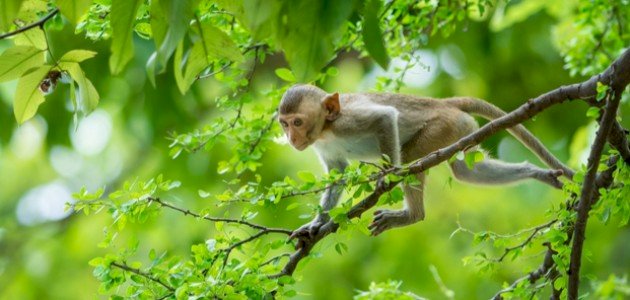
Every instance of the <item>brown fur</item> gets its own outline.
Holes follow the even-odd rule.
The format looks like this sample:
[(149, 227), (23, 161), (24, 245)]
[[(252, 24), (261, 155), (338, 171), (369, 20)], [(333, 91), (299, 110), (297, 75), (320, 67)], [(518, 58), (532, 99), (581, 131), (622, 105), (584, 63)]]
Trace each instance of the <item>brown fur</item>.
[[(496, 118), (505, 115), (503, 111), (488, 103), (473, 98), (461, 97), (441, 100), (417, 96), (386, 93), (329, 94), (313, 86), (298, 85), (289, 89), (281, 101), (279, 119), (291, 144), (300, 151), (313, 144), (327, 171), (334, 168), (343, 170), (347, 164), (347, 158), (378, 157), (386, 154), (394, 165), (410, 162), (453, 143), (477, 129), (479, 125), (469, 113), (477, 114), (487, 118)], [(556, 187), (562, 185), (556, 178), (562, 174), (572, 175), (570, 170), (559, 161), (532, 135), (520, 124), (509, 131), (540, 157), (543, 162), (559, 170), (544, 170), (528, 163), (512, 164), (490, 159), (477, 163), (473, 169), (468, 169), (463, 161), (455, 161), (451, 165), (455, 178), (469, 182), (487, 184), (505, 184), (528, 178), (533, 178)], [(377, 210), (370, 228), (375, 236), (385, 230), (414, 223), (425, 218), (423, 202), (424, 174), (417, 174), (420, 184), (416, 186), (403, 186), (405, 194), (405, 207), (401, 210)], [(328, 217), (323, 213), (310, 223), (296, 230), (292, 236), (313, 235)], [(321, 205), (325, 213), (336, 205), (341, 192), (339, 187), (328, 189), (322, 197)]]

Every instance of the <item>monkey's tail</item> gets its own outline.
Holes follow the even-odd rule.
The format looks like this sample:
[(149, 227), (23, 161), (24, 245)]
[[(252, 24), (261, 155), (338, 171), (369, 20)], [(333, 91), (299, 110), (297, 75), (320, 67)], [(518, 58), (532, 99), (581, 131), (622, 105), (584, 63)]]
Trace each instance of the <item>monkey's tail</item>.
[[(536, 155), (543, 162), (549, 167), (562, 170), (565, 177), (572, 179), (574, 172), (559, 160), (530, 132), (522, 125), (519, 125), (506, 129)], [(444, 100), (456, 107), (465, 112), (481, 116), (489, 120), (493, 120), (501, 117), (507, 114), (506, 112), (497, 107), (492, 104), (482, 100), (468, 97), (455, 97)]]

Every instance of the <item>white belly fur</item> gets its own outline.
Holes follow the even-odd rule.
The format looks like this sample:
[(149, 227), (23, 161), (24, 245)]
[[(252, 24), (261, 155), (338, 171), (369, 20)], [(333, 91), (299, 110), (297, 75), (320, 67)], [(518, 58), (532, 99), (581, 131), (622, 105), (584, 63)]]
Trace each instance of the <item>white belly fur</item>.
[(381, 155), (379, 147), (376, 138), (371, 135), (364, 135), (364, 136), (340, 138), (329, 132), (325, 132), (314, 145), (315, 149), (326, 157), (343, 157), (351, 159), (378, 159)]

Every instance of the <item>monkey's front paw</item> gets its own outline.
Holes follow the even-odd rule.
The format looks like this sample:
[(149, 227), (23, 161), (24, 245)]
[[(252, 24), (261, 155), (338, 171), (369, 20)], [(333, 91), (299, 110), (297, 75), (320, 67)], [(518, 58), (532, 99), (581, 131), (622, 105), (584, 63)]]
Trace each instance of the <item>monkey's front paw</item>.
[(544, 182), (549, 184), (550, 185), (559, 189), (562, 189), (563, 185), (563, 184), (558, 178), (564, 174), (565, 173), (561, 170), (546, 170), (539, 179)]
[(389, 229), (393, 227), (397, 227), (406, 225), (415, 222), (409, 216), (408, 212), (404, 210), (399, 210), (395, 211), (389, 210), (378, 210), (374, 212), (374, 220), (368, 227), (370, 230), (372, 236), (376, 236), (384, 231)]
[(289, 240), (296, 239), (298, 240), (296, 245), (296, 249), (299, 249), (303, 247), (305, 241), (313, 238), (319, 231), (320, 227), (324, 225), (326, 221), (320, 218), (317, 218), (308, 223), (305, 224), (293, 231), (291, 235), (289, 236)]

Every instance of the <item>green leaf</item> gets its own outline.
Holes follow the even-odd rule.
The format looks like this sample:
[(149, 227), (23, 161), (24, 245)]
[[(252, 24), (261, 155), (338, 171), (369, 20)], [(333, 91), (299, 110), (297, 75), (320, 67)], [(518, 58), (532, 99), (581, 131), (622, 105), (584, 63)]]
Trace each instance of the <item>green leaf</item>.
[(0, 32), (4, 32), (8, 31), (13, 23), (14, 19), (16, 18), (22, 4), (23, 0), (2, 0), (0, 3)]
[(150, 18), (152, 35), (156, 48), (159, 48), (163, 41), (166, 35), (166, 32), (168, 28), (168, 23), (167, 17), (161, 6), (159, 1), (151, 1), (150, 7), (150, 11), (151, 19)]
[(30, 46), (15, 46), (8, 49), (0, 55), (0, 82), (12, 80), (18, 78), (27, 71), (35, 67), (42, 66), (45, 60), (44, 51)]
[(279, 68), (275, 70), (275, 74), (280, 78), (288, 82), (296, 82), (295, 77), (291, 71), (289, 69), (285, 68)]
[[(167, 22), (167, 17), (164, 12), (158, 1), (151, 1), (150, 7), (151, 21), (151, 27), (152, 35), (156, 48), (159, 48), (165, 38), (168, 27)], [(148, 78), (152, 85), (155, 87), (155, 74), (158, 72), (157, 67), (157, 50), (149, 58), (146, 65), (146, 69)]]
[(14, 114), (17, 122), (21, 124), (33, 117), (36, 113), (39, 105), (45, 101), (44, 95), (39, 90), (39, 86), (42, 80), (46, 77), (52, 66), (44, 65), (21, 77), (18, 82), (14, 102)]
[(133, 57), (133, 44), (132, 37), (133, 27), (137, 10), (143, 2), (142, 0), (112, 0), (111, 9), (111, 19), (112, 35), (111, 50), (112, 54), (109, 61), (109, 66), (113, 75), (118, 74), (123, 70), (125, 66)]
[(215, 0), (212, 2), (214, 2), (220, 7), (231, 13), (240, 19), (244, 13), (243, 0)]
[(174, 77), (178, 88), (183, 95), (186, 92), (190, 86), (190, 85), (185, 79), (183, 75), (182, 66), (183, 46), (183, 42), (180, 42), (175, 52), (173, 65), (174, 69)]
[(609, 88), (608, 86), (600, 82), (597, 82), (596, 93), (597, 91), (596, 99), (597, 101), (601, 101), (605, 98)]
[(87, 12), (93, 0), (56, 0), (57, 7), (58, 7), (63, 15), (67, 18), (74, 24), (78, 24), (81, 19)]
[[(490, 28), (494, 31), (500, 31), (513, 26), (518, 23), (523, 22), (543, 9), (548, 4), (548, 0), (530, 0), (528, 1), (524, 1), (517, 3), (512, 2), (506, 8), (504, 14), (495, 14), (490, 23)], [(479, 8), (480, 15), (482, 15), (485, 8), (480, 3)]]
[(314, 182), (316, 181), (316, 178), (314, 174), (308, 171), (299, 171), (297, 174), (299, 178), (303, 181), (307, 183)]
[(465, 155), (465, 159), (464, 160), (466, 164), (467, 167), (472, 170), (473, 169), (475, 164), (484, 160), (485, 155), (480, 151), (476, 150), (476, 151), (467, 152)]
[(343, 253), (348, 251), (348, 246), (344, 243), (339, 242), (339, 243), (336, 244), (335, 247), (336, 252), (340, 255), (343, 255)]
[(198, 74), (208, 67), (212, 63), (207, 56), (206, 56), (203, 43), (199, 41), (195, 43), (187, 56), (186, 69), (185, 67), (184, 77), (188, 83), (189, 87), (196, 79)]
[(58, 65), (62, 70), (66, 70), (77, 84), (79, 89), (78, 105), (84, 112), (89, 113), (95, 109), (99, 101), (99, 95), (95, 88), (90, 80), (85, 77), (85, 74), (78, 63), (72, 62), (63, 62)]
[(282, 3), (277, 0), (243, 0), (244, 16), (244, 23), (249, 30), (254, 40), (263, 40), (273, 35), (274, 27), (275, 23), (279, 16), (278, 16)]
[(76, 50), (72, 50), (67, 52), (60, 58), (60, 62), (73, 62), (78, 63), (83, 61), (94, 57), (97, 53), (97, 52), (87, 50), (77, 49)]
[(196, 27), (203, 43), (206, 56), (213, 58), (226, 59), (236, 62), (241, 62), (245, 60), (239, 48), (228, 35), (207, 21), (203, 21), (201, 24), (197, 22)]
[(598, 118), (600, 114), (600, 110), (602, 110), (598, 107), (591, 107), (587, 110), (586, 115), (587, 117)]
[(186, 33), (188, 29), (188, 24), (191, 18), (199, 0), (161, 0), (160, 4), (162, 11), (165, 12), (166, 20), (168, 25), (166, 33), (162, 42), (159, 46), (157, 52), (157, 62), (160, 73), (164, 71), (168, 60), (171, 56)]
[(314, 79), (318, 73), (334, 56), (334, 43), (340, 38), (341, 30), (353, 8), (353, 2), (329, 0), (321, 1), (301, 0), (285, 1), (284, 3), (282, 20), (286, 18), (286, 25), (282, 25), (282, 31), (278, 33), (278, 40), (284, 52), (286, 58), (297, 80), (301, 82), (308, 82)]
[(15, 45), (20, 45), (31, 46), (41, 50), (47, 50), (47, 43), (44, 31), (41, 28), (37, 27), (36, 28), (32, 28), (21, 33), (15, 36), (13, 40)]
[(378, 12), (381, 7), (381, 0), (369, 0), (365, 3), (362, 36), (366, 49), (370, 55), (383, 69), (387, 69), (390, 59), (387, 52), (381, 30), (379, 24)]

